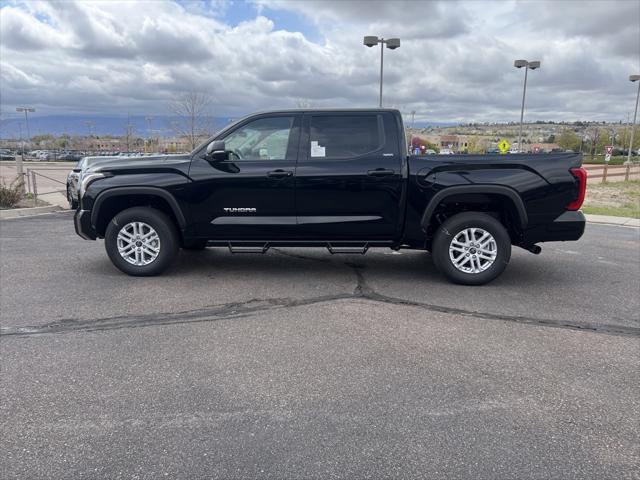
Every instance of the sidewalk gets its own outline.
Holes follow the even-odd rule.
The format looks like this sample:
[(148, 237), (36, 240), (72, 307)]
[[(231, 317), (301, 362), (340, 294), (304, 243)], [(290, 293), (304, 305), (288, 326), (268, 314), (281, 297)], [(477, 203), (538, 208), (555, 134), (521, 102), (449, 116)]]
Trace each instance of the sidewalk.
[(0, 210), (0, 220), (18, 218), (39, 215), (56, 212), (63, 209), (58, 205), (51, 205), (47, 206), (28, 208), (4, 209)]
[(636, 219), (632, 218), (590, 214), (585, 214), (588, 223), (593, 223), (614, 225), (636, 227), (640, 227), (640, 219)]

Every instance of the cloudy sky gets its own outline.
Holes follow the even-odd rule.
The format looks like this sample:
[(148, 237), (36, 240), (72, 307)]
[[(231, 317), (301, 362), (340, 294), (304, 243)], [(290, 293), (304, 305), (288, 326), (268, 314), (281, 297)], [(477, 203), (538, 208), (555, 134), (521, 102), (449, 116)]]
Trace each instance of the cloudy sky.
[(422, 121), (505, 121), (518, 120), (524, 72), (513, 67), (516, 58), (542, 60), (542, 69), (530, 72), (527, 94), (527, 119), (584, 120), (625, 120), (633, 113), (635, 90), (627, 76), (640, 72), (640, 0), (592, 1), (417, 1), (221, 0), (205, 2), (184, 1), (0, 1), (1, 118), (14, 117), (16, 105), (32, 105), (42, 114), (167, 115), (169, 101), (188, 89), (212, 95), (215, 116), (236, 116), (263, 109), (296, 107), (301, 101), (316, 107), (346, 106), (375, 107), (378, 101), (379, 49), (362, 46), (363, 35), (396, 36), (402, 39), (401, 49), (385, 51), (385, 105), (396, 107)]

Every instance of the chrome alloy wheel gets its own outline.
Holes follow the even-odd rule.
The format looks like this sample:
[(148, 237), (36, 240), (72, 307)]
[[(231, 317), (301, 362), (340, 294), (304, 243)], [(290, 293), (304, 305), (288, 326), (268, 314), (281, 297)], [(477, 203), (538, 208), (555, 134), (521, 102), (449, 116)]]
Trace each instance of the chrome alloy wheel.
[(477, 274), (483, 272), (494, 264), (497, 254), (497, 243), (493, 236), (488, 232), (480, 228), (466, 228), (455, 235), (451, 241), (449, 248), (449, 257), (454, 266), (459, 270), (465, 273)]
[(158, 257), (160, 250), (160, 238), (156, 231), (148, 224), (141, 222), (132, 222), (125, 225), (119, 232), (117, 236), (117, 247), (120, 254), (128, 263), (138, 266), (144, 266), (150, 264)]

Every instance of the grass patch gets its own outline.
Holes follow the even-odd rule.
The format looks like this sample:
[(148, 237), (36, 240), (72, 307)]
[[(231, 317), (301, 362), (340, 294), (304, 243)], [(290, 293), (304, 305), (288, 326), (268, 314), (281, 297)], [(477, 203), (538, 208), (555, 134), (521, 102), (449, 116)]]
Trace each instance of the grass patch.
[(640, 218), (640, 208), (636, 205), (629, 204), (622, 207), (608, 207), (590, 206), (586, 205), (582, 207), (583, 213), (587, 214), (591, 214), (612, 216), (625, 217), (636, 218)]
[(587, 185), (587, 192), (585, 202), (582, 209), (585, 213), (592, 214), (618, 216), (636, 218), (640, 218), (640, 181), (629, 181), (627, 182), (612, 182), (593, 184)]

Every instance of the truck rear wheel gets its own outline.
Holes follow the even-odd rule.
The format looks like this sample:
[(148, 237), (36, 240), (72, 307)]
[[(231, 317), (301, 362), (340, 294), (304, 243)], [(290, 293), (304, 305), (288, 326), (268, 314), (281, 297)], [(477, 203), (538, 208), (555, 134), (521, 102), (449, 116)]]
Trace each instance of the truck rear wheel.
[(133, 276), (152, 276), (163, 272), (170, 264), (178, 251), (178, 241), (176, 229), (172, 221), (163, 213), (155, 209), (144, 207), (133, 207), (120, 212), (109, 222), (105, 234), (105, 247), (108, 255), (114, 265), (123, 272)]
[(432, 249), (432, 255), (435, 266), (442, 273), (452, 282), (467, 285), (480, 285), (488, 283), (498, 277), (504, 270), (509, 262), (511, 254), (511, 241), (508, 233), (504, 226), (496, 219), (488, 214), (477, 212), (464, 212), (447, 219), (438, 229), (434, 238)]

